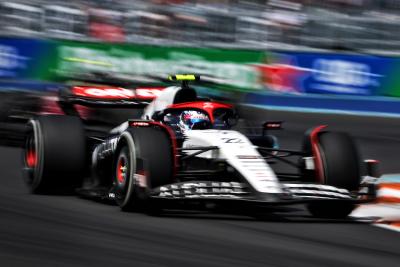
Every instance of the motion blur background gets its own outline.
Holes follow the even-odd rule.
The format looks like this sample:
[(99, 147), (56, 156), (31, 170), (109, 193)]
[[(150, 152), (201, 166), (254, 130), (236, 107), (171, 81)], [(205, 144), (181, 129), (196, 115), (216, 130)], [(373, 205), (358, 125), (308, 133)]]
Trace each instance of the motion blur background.
[(176, 45), (230, 47), (260, 49), (337, 49), (385, 54), (395, 53), (400, 49), (399, 20), (400, 2), (396, 0), (254, 0), (108, 0), (101, 1), (89, 0), (58, 1), (35, 0), (31, 1), (16, 0), (18, 1), (1, 1), (1, 16), (2, 34), (20, 36), (65, 38), (82, 40), (164, 44)]
[[(400, 19), (400, 0), (254, 0), (250, 1), (240, 0), (112, 0), (96, 1), (92, 0), (52, 1), (37, 0), (29, 1), (0, 1), (0, 87), (8, 89), (18, 87), (39, 90), (52, 90), (57, 85), (47, 83), (64, 83), (66, 78), (90, 72), (122, 73), (130, 75), (138, 75), (179, 73), (196, 73), (214, 76), (223, 91), (257, 92), (262, 95), (270, 93), (287, 93), (299, 96), (309, 94), (351, 96), (373, 96), (400, 97), (400, 81), (397, 74), (400, 64), (398, 56), (400, 49), (399, 23)], [(365, 112), (400, 112), (393, 103), (383, 109), (351, 103), (346, 109), (354, 109), (354, 104), (363, 107)], [(307, 108), (315, 106), (297, 98), (287, 104)], [(324, 104), (322, 108), (336, 109), (336, 103)], [(258, 102), (252, 104), (265, 104), (266, 99), (257, 97)]]

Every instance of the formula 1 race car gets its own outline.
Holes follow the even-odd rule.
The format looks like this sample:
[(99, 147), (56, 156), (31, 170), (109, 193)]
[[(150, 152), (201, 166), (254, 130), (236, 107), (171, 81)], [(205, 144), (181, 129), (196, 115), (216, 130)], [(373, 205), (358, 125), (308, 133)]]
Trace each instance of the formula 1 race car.
[[(302, 150), (280, 149), (276, 137), (270, 134), (271, 129), (281, 129), (281, 121), (264, 122), (260, 135), (246, 135), (235, 129), (238, 117), (233, 106), (197, 96), (196, 91), (188, 85), (190, 81), (198, 81), (201, 77), (194, 75), (173, 75), (169, 80), (180, 81), (182, 85), (163, 88), (149, 89), (140, 96), (136, 92), (121, 88), (91, 87), (75, 87), (63, 93), (58, 102), (65, 115), (41, 115), (30, 120), (24, 153), (24, 167), (26, 181), (33, 193), (64, 193), (72, 190), (85, 197), (116, 202), (123, 210), (159, 211), (170, 208), (181, 209), (213, 205), (230, 207), (233, 211), (256, 212), (272, 206), (280, 206), (304, 202), (313, 216), (342, 219), (349, 215), (357, 203), (373, 200), (375, 196), (373, 181), (361, 177), (359, 156), (355, 144), (347, 134), (328, 131), (326, 126), (318, 126), (304, 133)], [(77, 104), (84, 105), (128, 106), (133, 108), (144, 107), (142, 116), (130, 119), (111, 129), (86, 122), (73, 107)], [(274, 171), (273, 167), (278, 161), (296, 168), (297, 173), (285, 173)], [(141, 102), (144, 93), (151, 102)]]

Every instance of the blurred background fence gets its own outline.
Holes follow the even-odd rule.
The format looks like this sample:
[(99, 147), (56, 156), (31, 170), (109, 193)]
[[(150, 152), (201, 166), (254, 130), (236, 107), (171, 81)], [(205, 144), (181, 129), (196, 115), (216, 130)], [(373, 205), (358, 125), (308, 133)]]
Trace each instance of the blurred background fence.
[(207, 46), (261, 49), (288, 49), (292, 50), (317, 49), (334, 49), (384, 54), (400, 52), (400, 30), (398, 26), (400, 19), (400, 1), (396, 0), (228, 0), (76, 0), (69, 1), (46, 0), (20, 0), (6, 1), (2, 0), (0, 4), (1, 34), (14, 35), (107, 41), (194, 46)]

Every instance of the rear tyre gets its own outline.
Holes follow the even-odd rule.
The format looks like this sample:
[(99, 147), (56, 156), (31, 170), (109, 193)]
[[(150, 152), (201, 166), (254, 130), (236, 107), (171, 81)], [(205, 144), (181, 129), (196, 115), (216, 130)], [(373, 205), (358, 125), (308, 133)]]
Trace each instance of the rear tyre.
[(51, 116), (40, 116), (28, 123), (28, 131), (24, 153), (24, 163), (25, 181), (32, 193), (43, 194), (57, 194), (70, 193), (76, 187), (81, 184), (84, 173), (86, 161), (86, 143), (84, 129), (82, 124), (79, 118), (67, 116)]
[[(321, 132), (319, 135), (319, 143), (318, 147), (321, 158), (323, 173), (322, 184), (334, 186), (339, 188), (346, 189), (351, 192), (358, 190), (360, 182), (360, 162), (358, 152), (355, 144), (349, 135), (344, 133), (328, 132)], [(313, 216), (327, 218), (334, 218), (338, 219), (347, 217), (355, 207), (355, 204), (344, 201), (319, 201), (308, 204), (308, 210)]]
[(149, 197), (149, 193), (153, 188), (172, 183), (173, 181), (174, 161), (174, 157), (172, 141), (168, 133), (163, 129), (156, 127), (147, 127), (145, 128), (134, 128), (122, 133), (117, 149), (115, 164), (114, 184), (115, 198), (122, 210), (127, 211), (145, 211), (151, 213), (157, 213), (158, 207), (154, 204)]

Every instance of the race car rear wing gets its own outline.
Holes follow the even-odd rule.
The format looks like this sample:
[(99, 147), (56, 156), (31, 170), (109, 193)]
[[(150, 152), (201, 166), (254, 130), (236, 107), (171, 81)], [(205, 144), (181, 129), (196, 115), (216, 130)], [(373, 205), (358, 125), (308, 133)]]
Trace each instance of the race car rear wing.
[[(80, 85), (72, 85), (61, 91), (59, 97), (61, 103), (65, 105), (72, 104), (78, 104), (86, 106), (104, 106), (108, 105), (112, 107), (131, 106), (138, 108), (143, 108), (158, 96), (166, 87), (162, 85), (152, 86), (140, 85), (143, 81), (143, 77), (138, 82), (138, 77), (127, 77), (114, 74), (95, 73), (91, 73), (75, 79), (76, 81), (80, 81)], [(178, 74), (176, 75), (170, 75), (167, 79), (155, 76), (144, 76), (148, 79), (159, 80), (158, 84), (164, 84), (173, 81), (178, 81), (182, 83), (181, 89), (189, 88), (189, 82), (193, 81), (200, 82), (200, 76), (191, 74)], [(209, 82), (205, 76), (205, 83)], [(92, 81), (96, 84), (90, 84)], [(87, 83), (89, 80), (89, 86)]]
[(142, 108), (148, 104), (158, 96), (165, 87), (140, 87), (133, 89), (129, 89), (121, 87), (103, 86), (105, 85), (88, 86), (72, 86), (60, 91), (59, 98), (59, 102), (63, 104), (78, 104), (86, 106), (109, 106), (113, 107), (132, 106), (135, 108)]

